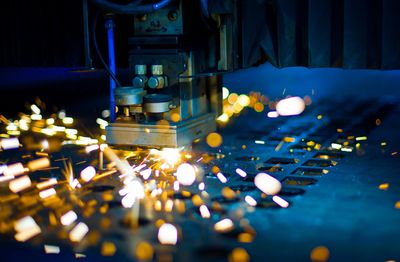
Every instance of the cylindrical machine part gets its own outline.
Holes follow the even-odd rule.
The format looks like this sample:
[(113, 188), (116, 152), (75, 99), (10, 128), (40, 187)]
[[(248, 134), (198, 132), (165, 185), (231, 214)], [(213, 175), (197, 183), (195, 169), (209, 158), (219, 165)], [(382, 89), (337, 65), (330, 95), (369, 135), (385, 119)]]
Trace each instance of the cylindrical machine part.
[(146, 85), (147, 81), (147, 77), (143, 75), (137, 75), (139, 76), (135, 76), (132, 81), (133, 87), (138, 88), (144, 88)]
[(143, 100), (144, 90), (143, 88), (137, 88), (129, 86), (128, 87), (124, 87), (116, 88), (114, 93), (115, 97), (116, 105), (123, 106), (137, 105), (142, 104)]
[(162, 76), (163, 74), (163, 65), (152, 65), (151, 68), (151, 72), (153, 76)]
[(135, 74), (138, 75), (146, 75), (147, 71), (147, 66), (145, 65), (135, 65)]
[(163, 76), (153, 76), (149, 78), (147, 82), (148, 87), (154, 89), (160, 89), (164, 87), (165, 85), (165, 81)]
[(168, 95), (160, 94), (148, 94), (150, 95), (146, 95), (143, 99), (144, 107), (144, 111), (148, 113), (164, 113), (169, 111), (170, 109), (169, 107), (171, 103), (172, 99), (172, 97)]

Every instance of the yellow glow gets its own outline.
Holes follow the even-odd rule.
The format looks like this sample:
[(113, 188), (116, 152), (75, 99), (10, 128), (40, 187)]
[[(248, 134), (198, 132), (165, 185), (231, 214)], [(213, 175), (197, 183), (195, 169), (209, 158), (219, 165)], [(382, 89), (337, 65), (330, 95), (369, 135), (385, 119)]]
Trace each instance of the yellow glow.
[(246, 95), (243, 94), (239, 96), (237, 102), (243, 107), (244, 107), (248, 106), (250, 102), (250, 98)]
[(74, 120), (72, 117), (64, 117), (62, 120), (63, 123), (67, 125), (73, 124)]
[(180, 149), (172, 148), (165, 148), (160, 151), (159, 150), (161, 158), (165, 160), (169, 165), (174, 166), (178, 163), (180, 162), (181, 158)]
[(255, 111), (259, 113), (263, 112), (264, 110), (264, 105), (262, 103), (258, 102), (256, 104), (255, 102), (254, 109)]
[(37, 184), (36, 185), (37, 188), (40, 189), (44, 189), (44, 188), (52, 186), (57, 184), (57, 180), (56, 178), (52, 178), (48, 180), (47, 181), (41, 182)]
[(171, 121), (174, 122), (179, 122), (180, 120), (180, 115), (177, 113), (172, 113), (171, 116)]
[(224, 87), (222, 89), (222, 99), (224, 100), (228, 98), (230, 92), (229, 92), (228, 88)]
[(388, 190), (389, 188), (389, 183), (382, 183), (384, 184), (380, 184), (379, 187), (380, 190)]
[(116, 247), (114, 243), (110, 242), (105, 242), (102, 244), (101, 251), (102, 256), (112, 256), (114, 255), (116, 251)]
[(50, 161), (47, 157), (43, 157), (45, 158), (36, 159), (28, 162), (27, 166), (30, 171), (34, 171), (49, 167), (50, 165)]
[(136, 250), (135, 252), (136, 258), (140, 261), (151, 261), (154, 255), (154, 250), (152, 246), (152, 245), (147, 242), (141, 242), (136, 246)]
[(206, 141), (209, 146), (213, 148), (219, 147), (222, 143), (222, 136), (219, 134), (214, 132), (209, 134), (208, 134), (206, 138)]
[(323, 262), (328, 261), (330, 254), (330, 253), (328, 248), (324, 246), (320, 246), (316, 247), (312, 250), (310, 255), (311, 261), (316, 262)]
[(224, 113), (218, 117), (217, 120), (221, 122), (224, 122), (225, 123), (229, 121), (229, 116), (225, 113)]
[(228, 100), (229, 104), (233, 105), (237, 100), (238, 98), (238, 94), (234, 93), (232, 93), (228, 96)]
[(250, 261), (250, 257), (246, 250), (242, 248), (235, 248), (230, 254), (228, 258), (228, 261), (231, 262), (246, 262)]

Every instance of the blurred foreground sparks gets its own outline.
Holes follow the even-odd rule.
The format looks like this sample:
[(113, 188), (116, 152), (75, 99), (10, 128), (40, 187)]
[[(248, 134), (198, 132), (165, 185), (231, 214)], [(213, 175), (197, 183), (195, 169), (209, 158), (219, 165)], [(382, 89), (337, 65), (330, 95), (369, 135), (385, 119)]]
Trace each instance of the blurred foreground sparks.
[[(38, 105), (31, 105), (31, 114), (20, 114), (20, 119), (15, 121), (1, 118), (0, 151), (15, 154), (15, 157), (0, 165), (0, 185), (2, 189), (0, 197), (0, 233), (14, 234), (16, 241), (24, 242), (37, 237), (46, 254), (60, 254), (59, 244), (68, 241), (73, 249), (79, 250), (75, 257), (85, 257), (84, 251), (91, 246), (101, 245), (100, 252), (102, 256), (113, 256), (118, 250), (113, 242), (102, 240), (101, 233), (112, 227), (110, 217), (116, 214), (111, 209), (112, 205), (119, 205), (123, 213), (122, 224), (127, 227), (133, 229), (139, 228), (144, 221), (150, 221), (157, 230), (158, 243), (149, 244), (154, 237), (147, 238), (139, 237), (134, 256), (140, 260), (151, 260), (158, 249), (157, 245), (178, 246), (185, 234), (175, 218), (194, 211), (199, 214), (199, 219), (210, 220), (214, 226), (208, 230), (223, 234), (243, 225), (242, 215), (230, 214), (224, 218), (220, 217), (221, 206), (217, 201), (213, 201), (207, 189), (205, 170), (209, 170), (220, 186), (222, 197), (229, 200), (239, 199), (246, 204), (238, 214), (245, 212), (246, 208), (258, 207), (257, 200), (251, 195), (241, 195), (240, 190), (233, 190), (227, 186), (229, 174), (225, 175), (213, 163), (213, 159), (221, 158), (220, 154), (212, 156), (207, 153), (185, 152), (184, 148), (116, 150), (105, 144), (104, 130), (108, 123), (105, 119), (97, 118), (96, 122), (99, 126), (97, 138), (86, 134), (77, 128), (79, 121), (66, 115), (65, 111), (47, 116), (43, 113)], [(226, 123), (232, 115), (238, 114), (246, 107), (251, 107), (257, 112), (263, 112), (265, 106), (275, 110), (276, 103), (258, 93), (247, 95), (231, 94), (224, 88), (224, 114), (217, 120)], [(260, 173), (255, 178), (255, 184), (260, 190), (259, 195), (266, 194), (282, 208), (288, 207), (289, 203), (277, 195), (281, 188), (280, 182), (268, 174)], [(235, 248), (229, 256), (230, 261), (249, 261), (249, 254), (243, 248)], [(210, 133), (205, 140), (211, 148), (219, 148), (224, 141), (219, 133)], [(254, 229), (239, 234), (238, 243), (250, 243), (255, 235)], [(243, 179), (248, 176), (246, 171), (236, 167), (236, 174)], [(47, 237), (48, 232), (57, 233), (58, 241)], [(48, 239), (52, 239), (53, 243), (49, 243)], [(251, 228), (246, 221), (246, 227)], [(190, 199), (184, 203), (183, 199)]]

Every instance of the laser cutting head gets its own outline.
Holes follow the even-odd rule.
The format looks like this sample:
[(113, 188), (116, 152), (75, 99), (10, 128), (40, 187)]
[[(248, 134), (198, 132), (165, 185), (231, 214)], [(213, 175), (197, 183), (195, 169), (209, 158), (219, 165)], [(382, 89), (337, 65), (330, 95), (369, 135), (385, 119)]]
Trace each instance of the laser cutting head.
[(107, 142), (116, 145), (124, 145), (158, 147), (179, 147), (191, 144), (193, 140), (205, 136), (216, 129), (215, 119), (222, 113), (222, 86), (221, 73), (233, 69), (232, 57), (236, 53), (232, 51), (232, 39), (234, 35), (232, 13), (221, 13), (215, 12), (212, 16), (203, 12), (201, 1), (172, 1), (166, 7), (156, 11), (134, 16), (134, 33), (129, 39), (130, 51), (129, 58), (131, 86), (117, 88), (114, 93), (116, 104), (118, 109), (116, 121), (107, 128)]

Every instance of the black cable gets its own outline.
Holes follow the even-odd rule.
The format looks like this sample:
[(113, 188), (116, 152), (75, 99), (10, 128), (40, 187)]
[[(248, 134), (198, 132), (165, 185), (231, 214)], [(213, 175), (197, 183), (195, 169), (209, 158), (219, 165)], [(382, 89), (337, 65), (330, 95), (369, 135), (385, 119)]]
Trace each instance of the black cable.
[(93, 39), (93, 43), (97, 54), (105, 69), (108, 74), (114, 81), (118, 87), (121, 87), (121, 85), (119, 81), (117, 79), (115, 75), (111, 70), (105, 61), (98, 47), (96, 34), (96, 30), (98, 19), (101, 13), (100, 9), (95, 15), (93, 22), (92, 33)]

